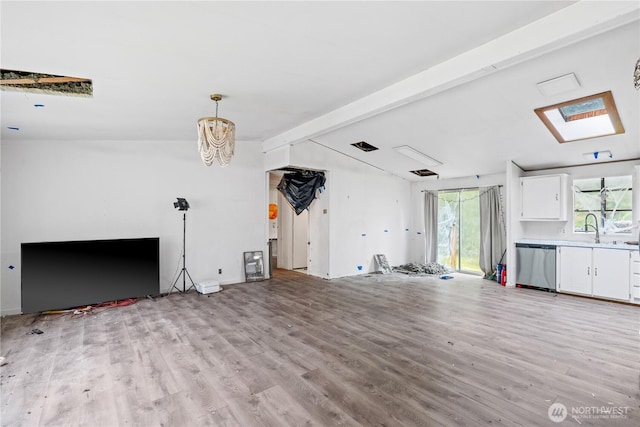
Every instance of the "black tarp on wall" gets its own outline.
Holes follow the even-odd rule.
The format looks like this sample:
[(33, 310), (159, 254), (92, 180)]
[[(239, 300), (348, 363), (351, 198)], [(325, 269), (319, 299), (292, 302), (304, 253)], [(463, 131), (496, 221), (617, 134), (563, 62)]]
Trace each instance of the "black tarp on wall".
[(316, 197), (316, 191), (323, 188), (326, 180), (324, 172), (312, 171), (295, 171), (297, 172), (286, 173), (282, 178), (277, 188), (284, 196), (296, 213), (298, 215), (307, 208)]

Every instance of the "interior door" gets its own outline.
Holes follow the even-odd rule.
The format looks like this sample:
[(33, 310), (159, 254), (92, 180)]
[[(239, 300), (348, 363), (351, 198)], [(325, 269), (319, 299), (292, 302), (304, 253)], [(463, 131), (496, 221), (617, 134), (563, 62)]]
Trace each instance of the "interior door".
[(293, 269), (307, 269), (308, 252), (308, 226), (309, 220), (308, 211), (305, 210), (298, 215), (294, 214), (293, 227)]

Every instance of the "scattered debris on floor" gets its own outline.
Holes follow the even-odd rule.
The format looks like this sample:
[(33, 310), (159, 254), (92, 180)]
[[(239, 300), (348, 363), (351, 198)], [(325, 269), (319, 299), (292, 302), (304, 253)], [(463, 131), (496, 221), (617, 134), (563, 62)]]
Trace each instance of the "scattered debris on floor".
[(405, 274), (416, 275), (442, 275), (449, 272), (446, 267), (436, 262), (430, 262), (425, 264), (421, 263), (411, 263), (393, 267), (393, 271)]
[(0, 366), (3, 366), (7, 364), (6, 358), (4, 357), (0, 357)]
[(44, 332), (42, 330), (36, 328), (32, 329), (30, 332), (26, 333), (29, 335), (38, 334), (43, 334)]
[(138, 298), (128, 298), (128, 299), (105, 302), (93, 305), (85, 306), (74, 308), (59, 310), (54, 310), (44, 311), (39, 314), (45, 315), (49, 315), (70, 314), (75, 317), (81, 315), (91, 314), (95, 314), (97, 309), (98, 310), (106, 309), (110, 308), (127, 306), (133, 304), (137, 302)]

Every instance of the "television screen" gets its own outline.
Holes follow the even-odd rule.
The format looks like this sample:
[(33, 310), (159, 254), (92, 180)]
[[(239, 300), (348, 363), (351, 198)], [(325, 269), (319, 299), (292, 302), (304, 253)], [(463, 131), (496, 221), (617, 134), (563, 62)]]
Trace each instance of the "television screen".
[(159, 294), (159, 238), (133, 239), (26, 243), (21, 244), (22, 313), (29, 313), (60, 309), (72, 308), (112, 301)]

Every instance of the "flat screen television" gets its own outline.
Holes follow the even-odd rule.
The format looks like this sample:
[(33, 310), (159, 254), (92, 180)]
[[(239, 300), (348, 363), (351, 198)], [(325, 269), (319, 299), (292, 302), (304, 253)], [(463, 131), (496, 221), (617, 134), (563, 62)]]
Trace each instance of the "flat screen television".
[(72, 308), (112, 301), (159, 294), (159, 238), (138, 238), (131, 239), (25, 243), (21, 244), (21, 273), (22, 313), (29, 313)]

